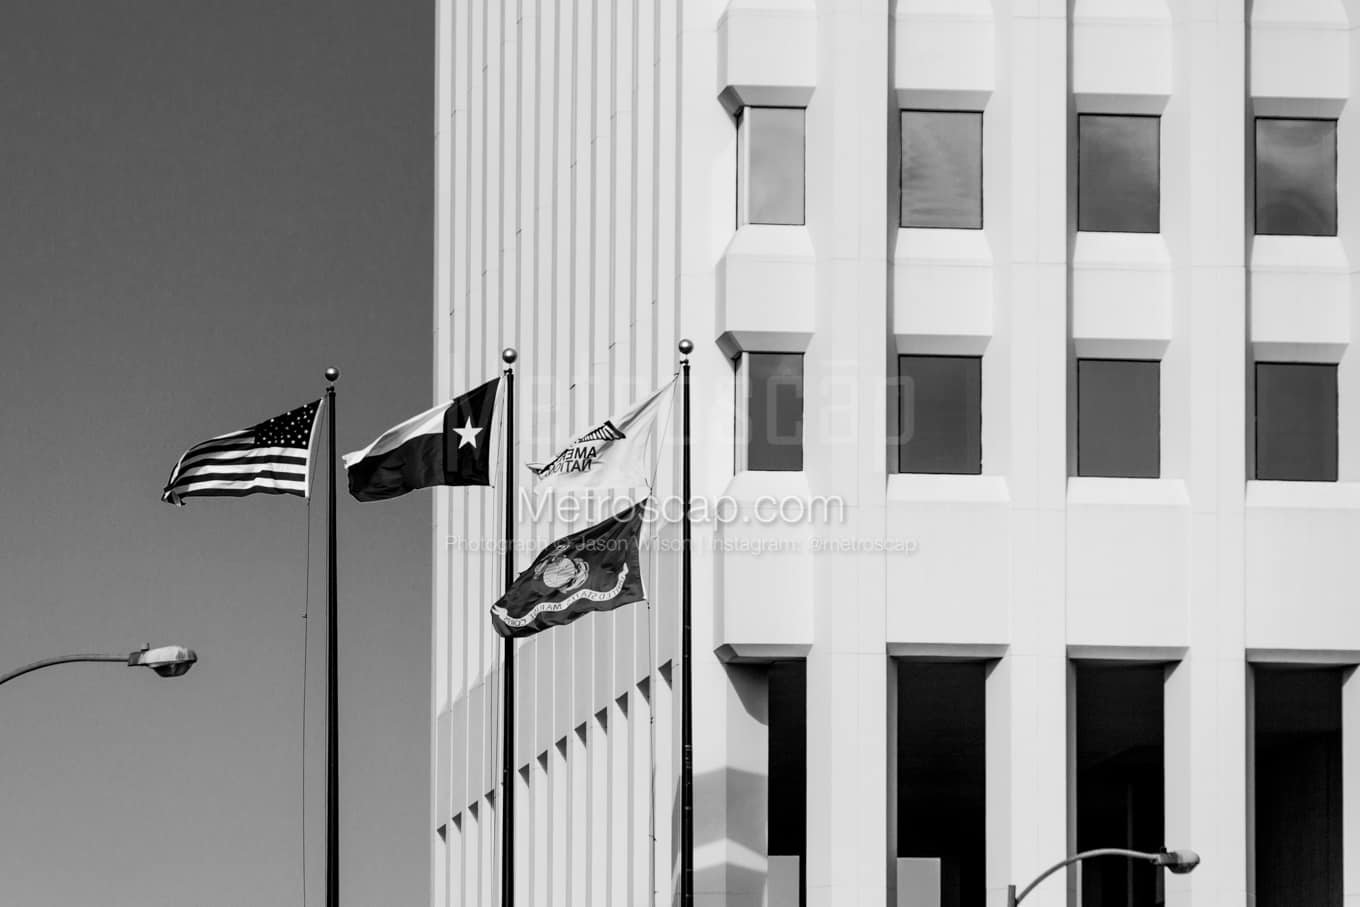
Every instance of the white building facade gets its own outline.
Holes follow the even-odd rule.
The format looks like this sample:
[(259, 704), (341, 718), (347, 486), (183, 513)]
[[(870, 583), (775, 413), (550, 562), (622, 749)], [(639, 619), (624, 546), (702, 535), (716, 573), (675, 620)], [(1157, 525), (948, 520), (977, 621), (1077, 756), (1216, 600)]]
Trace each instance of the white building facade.
[[(514, 462), (545, 461), (575, 433), (625, 410), (675, 373), (679, 338), (693, 338), (693, 491), (708, 513), (694, 524), (695, 903), (706, 905), (1004, 905), (1007, 888), (1085, 846), (1194, 848), (1203, 865), (1176, 877), (1105, 863), (1048, 880), (1026, 903), (1279, 905), (1360, 898), (1360, 597), (1360, 365), (1348, 345), (1360, 310), (1360, 122), (1360, 0), (440, 0), (438, 6), (435, 390), (444, 401), (501, 372), (500, 348), (518, 348)], [(679, 555), (657, 544), (643, 558), (651, 599), (522, 641), (516, 659), (517, 905), (670, 905), (678, 888)], [(502, 590), (502, 489), (439, 489), (433, 514), (432, 902), (438, 906), (498, 903), (501, 649), (486, 612)], [(658, 473), (657, 496), (678, 495), (678, 405)], [(563, 527), (519, 508), (516, 536), (544, 540)]]

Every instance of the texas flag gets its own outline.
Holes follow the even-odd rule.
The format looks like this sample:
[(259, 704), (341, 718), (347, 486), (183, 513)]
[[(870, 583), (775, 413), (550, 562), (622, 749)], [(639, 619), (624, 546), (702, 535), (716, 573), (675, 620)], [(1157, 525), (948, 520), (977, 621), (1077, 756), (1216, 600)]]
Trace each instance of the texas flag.
[(493, 417), (499, 379), (493, 379), (482, 386), (416, 416), (386, 431), (366, 448), (343, 456), (351, 495), (361, 502), (393, 498), (416, 489), (440, 485), (467, 486), (490, 484)]

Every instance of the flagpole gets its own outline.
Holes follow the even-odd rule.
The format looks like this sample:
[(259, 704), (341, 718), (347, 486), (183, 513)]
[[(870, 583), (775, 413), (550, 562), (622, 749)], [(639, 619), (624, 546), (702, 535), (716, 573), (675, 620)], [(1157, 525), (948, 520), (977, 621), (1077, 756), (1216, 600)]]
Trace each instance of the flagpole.
[(337, 559), (336, 510), (336, 473), (335, 382), (340, 376), (338, 368), (328, 367), (323, 374), (329, 383), (326, 389), (328, 436), (328, 576), (327, 609), (328, 644), (327, 675), (327, 886), (327, 907), (339, 907), (339, 848), (338, 815), (339, 809), (338, 732)]
[[(514, 907), (514, 790), (513, 783), (514, 765), (515, 637), (507, 636), (504, 641), (503, 676), (503, 761), (501, 806), (503, 814), (502, 827), (502, 907)], [(514, 369), (517, 353), (514, 348), (507, 347), (501, 353), (505, 365), (505, 429), (503, 454), (505, 461), (505, 501), (504, 528), (505, 555), (504, 568), (504, 589), (508, 591), (515, 578), (514, 539), (515, 535), (513, 447), (514, 441)]]
[(693, 751), (691, 657), (692, 633), (691, 532), (690, 504), (691, 492), (690, 429), (690, 355), (695, 347), (691, 340), (682, 339), (677, 346), (681, 354), (682, 388), (682, 577), (681, 603), (682, 611), (681, 657), (682, 699), (681, 739), (682, 745), (681, 797), (681, 907), (693, 907), (693, 862), (694, 848), (693, 825)]

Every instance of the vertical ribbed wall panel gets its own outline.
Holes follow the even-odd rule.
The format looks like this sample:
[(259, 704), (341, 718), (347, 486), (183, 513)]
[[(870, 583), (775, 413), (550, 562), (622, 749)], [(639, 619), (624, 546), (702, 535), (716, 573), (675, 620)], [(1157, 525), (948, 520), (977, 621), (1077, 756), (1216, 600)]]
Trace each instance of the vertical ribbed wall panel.
[(629, 801), (632, 795), (628, 749), (631, 735), (628, 697), (626, 693), (609, 707), (608, 769), (608, 818), (609, 836), (608, 859), (608, 882), (609, 904), (622, 906), (629, 904), (628, 878), (632, 855)]
[[(429, 788), (431, 792), (430, 828), (437, 829), (430, 839), (431, 905), (445, 905), (453, 899), (460, 873), (461, 846), (452, 817), (451, 797), (452, 756), (447, 732), (452, 673), (452, 634), (448, 609), (433, 605), (431, 623), (431, 723)], [(436, 198), (433, 234), (436, 248), (450, 247), (453, 122), (454, 118), (453, 67), (454, 5), (446, 0), (436, 3), (435, 119), (434, 124)], [(448, 385), (451, 359), (446, 353), (448, 321), (443, 311), (451, 292), (451, 254), (434, 254), (433, 282), (436, 303), (432, 336), (434, 396), (439, 397)], [(450, 600), (450, 565), (445, 542), (451, 530), (446, 492), (440, 488), (434, 495), (431, 541), (431, 585), (434, 603)]]
[(449, 872), (448, 857), (449, 853), (448, 840), (448, 826), (439, 828), (435, 833), (432, 864), (432, 903), (441, 904), (448, 901), (448, 888)]
[(587, 864), (587, 892), (590, 905), (605, 905), (609, 903), (609, 847), (610, 841), (609, 802), (610, 781), (609, 772), (609, 752), (611, 728), (609, 711), (605, 709), (596, 714), (588, 723), (586, 746), (588, 763), (587, 799), (589, 812), (589, 830)]
[(631, 787), (628, 798), (629, 822), (629, 834), (625, 846), (629, 851), (629, 884), (625, 904), (638, 905), (647, 903), (650, 886), (649, 794), (650, 788), (651, 755), (649, 729), (653, 707), (641, 688), (636, 687), (629, 693), (630, 703), (628, 728), (630, 736), (628, 747), (629, 758), (628, 783)]
[[(551, 456), (574, 432), (622, 411), (670, 377), (675, 359), (675, 230), (679, 147), (678, 10), (663, 0), (440, 0), (438, 15), (435, 313), (436, 400), (447, 400), (501, 373), (500, 349), (518, 348), (515, 467)], [(670, 652), (666, 620), (674, 620), (674, 593), (660, 587), (658, 557), (649, 553), (643, 561), (657, 619), (642, 605), (591, 617), (519, 645), (516, 717), (521, 903), (631, 903), (647, 894), (650, 883), (650, 710), (636, 689), (649, 672), (653, 651)], [(445, 791), (432, 816), (436, 904), (491, 903), (499, 886), (499, 823), (494, 818), (500, 767), (502, 642), (491, 629), (486, 610), (502, 590), (503, 563), (493, 543), (503, 536), (503, 484), (498, 474), (495, 488), (441, 489), (434, 493), (433, 733), (433, 789)], [(542, 541), (568, 530), (564, 523), (521, 506), (516, 521), (518, 568), (524, 568)], [(657, 853), (658, 888), (669, 886), (670, 853)], [(671, 795), (662, 794), (657, 822), (669, 827)], [(662, 482), (674, 481), (670, 457), (660, 468)], [(670, 727), (662, 727), (657, 745), (673, 746)], [(520, 494), (528, 490), (529, 472), (519, 469)], [(573, 729), (591, 727), (584, 741)]]
[(549, 771), (548, 767), (549, 753), (545, 752), (531, 763), (530, 787), (532, 799), (529, 828), (525, 829), (531, 840), (531, 845), (525, 867), (525, 872), (529, 877), (529, 884), (524, 891), (523, 900), (534, 907), (548, 907), (552, 866), (551, 841), (552, 819), (550, 810)]
[(568, 866), (568, 887), (571, 907), (587, 907), (590, 903), (590, 871), (588, 857), (590, 838), (589, 803), (589, 768), (587, 744), (588, 733), (587, 724), (581, 724), (568, 737), (568, 782), (569, 786), (568, 811), (568, 839), (570, 843)]
[(565, 907), (569, 904), (570, 890), (570, 842), (568, 836), (568, 807), (570, 791), (570, 781), (568, 759), (568, 742), (564, 737), (550, 750), (548, 782), (549, 792), (549, 865), (547, 874), (548, 903), (556, 907)]
[(516, 904), (530, 903), (534, 888), (537, 862), (535, 824), (537, 820), (535, 808), (537, 794), (533, 787), (533, 773), (536, 760), (530, 760), (529, 765), (521, 768), (514, 774), (515, 791), (514, 802), (514, 846), (516, 857), (513, 868), (515, 881)]
[(479, 857), (478, 896), (475, 904), (495, 904), (499, 887), (499, 827), (500, 815), (498, 806), (490, 796), (479, 801), (479, 834), (477, 842)]

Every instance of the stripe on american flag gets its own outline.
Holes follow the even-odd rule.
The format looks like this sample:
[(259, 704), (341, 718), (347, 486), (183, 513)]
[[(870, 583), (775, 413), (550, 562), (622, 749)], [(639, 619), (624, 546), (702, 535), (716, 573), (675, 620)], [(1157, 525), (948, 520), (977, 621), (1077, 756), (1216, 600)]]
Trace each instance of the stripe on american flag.
[(162, 500), (182, 506), (184, 498), (202, 496), (241, 496), (259, 493), (307, 496), (310, 471), (310, 451), (318, 422), (320, 399), (242, 430), (214, 437), (188, 448), (177, 462), (163, 490)]

